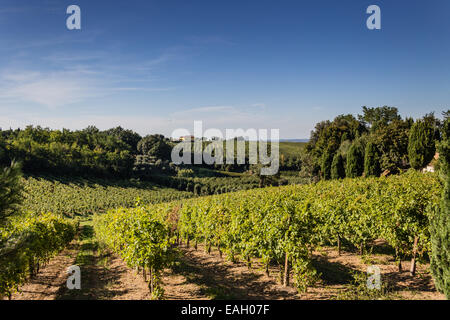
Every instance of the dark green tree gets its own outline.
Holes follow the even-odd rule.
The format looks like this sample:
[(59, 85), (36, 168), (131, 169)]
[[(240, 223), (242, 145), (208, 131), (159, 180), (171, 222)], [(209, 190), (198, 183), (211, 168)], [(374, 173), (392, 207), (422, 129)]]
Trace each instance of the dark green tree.
[(376, 144), (371, 141), (369, 141), (365, 149), (364, 166), (364, 170), (365, 176), (379, 176), (381, 172), (380, 163), (380, 158), (378, 149), (376, 145)]
[(334, 179), (338, 179), (343, 178), (345, 177), (345, 173), (344, 160), (341, 154), (339, 152), (334, 155), (331, 168), (331, 178)]
[(331, 171), (333, 158), (333, 154), (330, 149), (326, 149), (324, 153), (322, 154), (321, 169), (323, 177), (323, 179), (327, 180), (331, 178)]
[(351, 114), (345, 115), (337, 115), (332, 122), (328, 121), (323, 121), (317, 124), (314, 131), (312, 131), (310, 140), (306, 146), (306, 150), (313, 160), (313, 172), (316, 173), (320, 170), (322, 173), (322, 177), (328, 179), (331, 175), (331, 163), (334, 155), (339, 148), (343, 141), (353, 140), (360, 136), (367, 131), (366, 127)]
[(386, 106), (374, 108), (369, 108), (363, 105), (363, 115), (359, 115), (358, 118), (361, 122), (369, 127), (371, 132), (373, 132), (377, 130), (381, 127), (389, 125), (392, 121), (396, 120), (400, 120), (401, 118), (396, 107), (390, 107)]
[(408, 138), (410, 127), (410, 122), (402, 120), (395, 120), (386, 126), (382, 126), (377, 130), (371, 134), (372, 141), (375, 142), (380, 152), (380, 161), (381, 171), (389, 170), (392, 174), (408, 167)]
[(309, 153), (304, 150), (300, 153), (300, 159), (302, 164), (301, 167), (299, 174), (300, 177), (309, 182), (316, 182), (318, 178), (317, 173), (316, 175), (313, 157)]
[(21, 178), (21, 172), (18, 163), (13, 162), (9, 167), (4, 168), (0, 173), (0, 225), (4, 224), (6, 218), (18, 212), (18, 207), (23, 199), (22, 190), (23, 192), (23, 186), (20, 180)]
[(171, 160), (171, 153), (172, 147), (169, 140), (162, 135), (156, 134), (154, 135), (149, 135), (141, 139), (138, 144), (137, 148), (140, 154), (145, 155), (152, 156), (162, 160)]
[(450, 299), (450, 123), (449, 118), (450, 112), (448, 111), (444, 114), (445, 118), (442, 130), (442, 140), (439, 147), (439, 153), (440, 171), (444, 184), (444, 188), (440, 207), (430, 219), (430, 229), (432, 248), (431, 269), (435, 282), (436, 288), (441, 292), (445, 293), (447, 299)]
[(346, 172), (346, 176), (352, 178), (358, 177), (362, 175), (364, 168), (364, 155), (363, 148), (359, 140), (355, 140), (350, 147), (347, 155)]
[(435, 124), (431, 121), (427, 121), (424, 119), (416, 121), (412, 127), (409, 132), (408, 151), (409, 161), (412, 168), (416, 169), (420, 169), (424, 167), (432, 160), (436, 150), (435, 145), (436, 132), (436, 128)]
[(137, 153), (137, 145), (138, 143), (142, 138), (139, 134), (131, 130), (123, 129), (122, 127), (118, 126), (118, 127), (110, 129), (105, 131), (106, 134), (114, 136), (116, 139), (125, 144), (129, 147), (130, 153), (131, 151), (133, 155)]

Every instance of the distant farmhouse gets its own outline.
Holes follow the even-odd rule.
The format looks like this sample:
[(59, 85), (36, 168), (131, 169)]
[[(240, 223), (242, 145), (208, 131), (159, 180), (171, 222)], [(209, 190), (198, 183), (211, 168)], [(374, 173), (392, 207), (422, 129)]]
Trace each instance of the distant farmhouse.
[(192, 135), (189, 135), (185, 136), (181, 136), (179, 139), (179, 141), (194, 141), (195, 139), (196, 138)]

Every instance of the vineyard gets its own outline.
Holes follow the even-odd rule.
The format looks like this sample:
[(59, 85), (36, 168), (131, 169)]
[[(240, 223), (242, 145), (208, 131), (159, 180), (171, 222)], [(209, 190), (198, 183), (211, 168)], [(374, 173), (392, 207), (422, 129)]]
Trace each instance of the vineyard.
[(138, 199), (141, 204), (150, 204), (170, 201), (192, 197), (193, 193), (167, 188), (163, 188), (148, 182), (121, 180), (114, 182), (98, 179), (85, 179), (81, 178), (77, 179), (72, 178), (65, 180), (60, 178), (56, 180), (30, 177), (24, 180), (26, 197), (23, 206), (24, 211), (41, 212), (51, 212), (68, 216), (83, 215), (103, 212), (108, 209), (120, 207), (133, 207)]
[(144, 182), (123, 181), (109, 182), (105, 180), (95, 179), (91, 180), (82, 178), (58, 179), (28, 177), (23, 179), (25, 199), (21, 207), (22, 214), (9, 221), (4, 227), (0, 228), (1, 266), (2, 272), (0, 276), (0, 296), (11, 296), (19, 286), (35, 276), (41, 267), (64, 248), (75, 236), (78, 224), (77, 219), (68, 219), (69, 217), (88, 216), (93, 213), (101, 213), (111, 208), (120, 207), (132, 207), (138, 203), (143, 205), (164, 202), (191, 197), (192, 193), (166, 188), (162, 188), (153, 184)]
[(309, 185), (265, 188), (145, 206), (141, 205), (128, 209), (115, 209), (94, 217), (94, 229), (100, 241), (122, 257), (130, 267), (141, 269), (145, 277), (150, 274), (150, 286), (153, 296), (161, 296), (160, 272), (171, 262), (174, 245), (184, 240), (186, 244), (196, 247), (199, 242), (203, 242), (207, 251), (211, 251), (213, 246), (230, 261), (244, 260), (250, 268), (253, 259), (261, 260), (269, 273), (269, 265), (278, 265), (285, 285), (289, 284), (291, 273), (294, 286), (301, 292), (306, 291), (320, 276), (311, 264), (312, 253), (323, 245), (336, 245), (340, 251), (343, 241), (357, 247), (362, 254), (376, 239), (384, 239), (395, 251), (395, 257), (400, 270), (402, 259), (409, 257), (420, 259), (430, 254), (430, 237), (428, 229), (428, 220), (438, 207), (441, 185), (436, 175), (411, 172), (386, 178), (362, 178), (325, 181)]
[(2, 271), (0, 274), (0, 296), (10, 296), (22, 284), (29, 278), (34, 277), (39, 271), (40, 267), (44, 265), (55, 255), (60, 251), (74, 238), (77, 228), (77, 223), (73, 220), (66, 219), (51, 213), (39, 214), (28, 213), (19, 217), (15, 217), (6, 227), (0, 228), (0, 242), (1, 246), (0, 255), (0, 267)]
[(209, 195), (253, 189), (259, 187), (259, 180), (256, 176), (240, 175), (237, 177), (181, 177), (159, 176), (151, 177), (156, 183), (180, 190), (192, 192), (196, 195)]

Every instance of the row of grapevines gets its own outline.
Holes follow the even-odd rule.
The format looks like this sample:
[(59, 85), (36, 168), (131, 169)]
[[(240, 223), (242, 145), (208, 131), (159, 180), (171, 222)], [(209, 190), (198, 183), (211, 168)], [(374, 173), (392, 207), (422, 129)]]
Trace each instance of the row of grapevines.
[(50, 258), (61, 250), (74, 238), (78, 224), (73, 220), (66, 219), (51, 213), (39, 214), (28, 213), (10, 219), (7, 225), (0, 229), (0, 296), (6, 296), (10, 297), (26, 280), (28, 276), (32, 278), (38, 271), (40, 266), (48, 262)]
[(105, 181), (89, 181), (83, 179), (79, 181), (67, 180), (69, 181), (48, 180), (41, 178), (36, 178), (30, 177), (24, 181), (25, 187), (25, 200), (23, 204), (23, 209), (35, 212), (50, 212), (64, 214), (69, 216), (103, 212), (109, 209), (119, 207), (133, 207), (138, 197), (142, 204), (148, 204), (165, 202), (192, 197), (193, 193), (179, 191), (174, 189), (158, 187), (151, 183), (126, 181), (113, 184), (109, 184)]
[(94, 229), (100, 244), (105, 245), (120, 255), (130, 268), (141, 269), (146, 277), (147, 271), (150, 275), (149, 288), (151, 293), (154, 298), (162, 297), (163, 291), (160, 280), (161, 271), (172, 261), (171, 230), (167, 218), (173, 206), (171, 203), (153, 206), (151, 212), (141, 207), (126, 209), (120, 209), (110, 210), (107, 214), (94, 216)]
[(416, 249), (420, 248), (421, 253), (429, 252), (430, 248), (428, 225), (428, 216), (437, 208), (441, 186), (436, 174), (423, 174), (413, 171), (402, 175), (385, 178), (372, 178), (346, 179), (337, 181), (321, 182), (315, 185), (314, 191), (311, 195), (311, 210), (318, 224), (317, 234), (326, 242), (336, 242), (340, 239), (345, 239), (362, 250), (367, 243), (377, 239), (385, 239), (397, 252), (399, 256), (412, 254), (414, 247), (414, 238), (419, 239)]

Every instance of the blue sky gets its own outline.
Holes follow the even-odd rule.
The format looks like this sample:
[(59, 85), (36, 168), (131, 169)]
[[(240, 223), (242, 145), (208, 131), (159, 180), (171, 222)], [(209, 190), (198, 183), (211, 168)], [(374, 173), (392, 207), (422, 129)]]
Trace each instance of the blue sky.
[[(0, 0), (0, 128), (23, 127), (28, 124), (62, 128), (79, 129), (91, 124), (103, 129), (119, 125), (133, 129), (142, 134), (155, 133), (171, 134), (175, 128), (193, 129), (193, 120), (203, 120), (203, 128), (280, 128), (280, 138), (308, 138), (316, 122), (345, 113), (359, 114), (362, 105), (373, 107), (386, 105), (398, 107), (402, 115), (417, 118), (433, 110), (438, 115), (450, 106), (450, 0), (417, 1), (407, 0), (384, 1), (344, 0), (340, 1), (260, 0), (159, 1), (139, 0), (116, 1), (98, 0)], [(81, 7), (82, 30), (69, 31), (66, 27), (66, 8), (73, 3)], [(381, 30), (367, 30), (365, 9), (373, 3), (381, 7)]]

